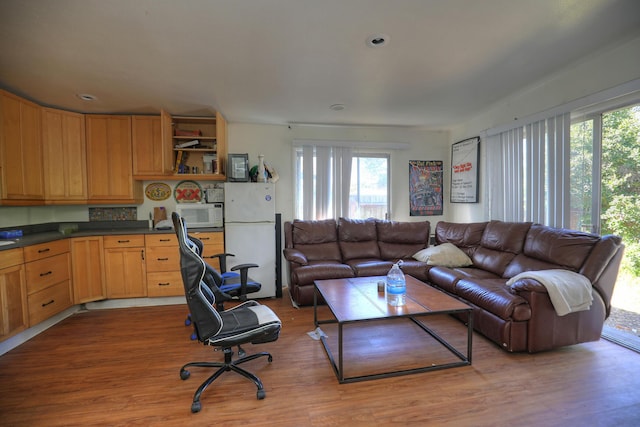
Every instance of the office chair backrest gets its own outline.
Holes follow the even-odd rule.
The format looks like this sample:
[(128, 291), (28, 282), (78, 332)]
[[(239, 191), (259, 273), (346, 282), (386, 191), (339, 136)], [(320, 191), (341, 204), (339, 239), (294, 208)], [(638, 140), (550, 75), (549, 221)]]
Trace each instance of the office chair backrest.
[(214, 307), (215, 299), (215, 292), (205, 283), (204, 278), (207, 269), (207, 265), (198, 253), (197, 247), (190, 239), (186, 231), (184, 219), (174, 212), (172, 216), (174, 227), (179, 243), (181, 271), (186, 298), (199, 340), (203, 341), (218, 334), (222, 328), (222, 319)]

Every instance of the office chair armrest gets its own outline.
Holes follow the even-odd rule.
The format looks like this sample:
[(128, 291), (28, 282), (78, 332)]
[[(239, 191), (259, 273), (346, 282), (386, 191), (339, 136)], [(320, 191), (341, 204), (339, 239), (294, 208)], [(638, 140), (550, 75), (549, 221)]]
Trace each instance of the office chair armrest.
[(243, 264), (237, 265), (231, 268), (231, 271), (235, 271), (240, 270), (240, 278), (241, 282), (240, 297), (241, 300), (246, 300), (247, 289), (248, 273), (249, 268), (254, 268), (259, 267), (257, 264), (247, 263)]
[(226, 263), (227, 257), (233, 257), (236, 255), (229, 253), (218, 253), (220, 254), (215, 254), (208, 257), (205, 257), (211, 259), (218, 258), (219, 262), (220, 270), (221, 273), (226, 273), (227, 269), (226, 268)]

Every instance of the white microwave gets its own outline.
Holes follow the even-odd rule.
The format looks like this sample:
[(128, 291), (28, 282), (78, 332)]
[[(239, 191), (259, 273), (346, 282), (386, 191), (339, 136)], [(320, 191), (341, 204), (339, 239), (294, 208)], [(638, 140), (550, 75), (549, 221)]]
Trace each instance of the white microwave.
[(176, 213), (185, 219), (185, 221), (188, 228), (198, 228), (219, 227), (223, 227), (223, 203), (213, 203), (209, 204), (176, 204)]

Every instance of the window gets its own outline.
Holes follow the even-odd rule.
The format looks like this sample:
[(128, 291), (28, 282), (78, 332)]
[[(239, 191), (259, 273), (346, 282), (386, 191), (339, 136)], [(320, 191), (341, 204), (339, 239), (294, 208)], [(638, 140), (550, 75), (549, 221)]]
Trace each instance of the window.
[(568, 113), (545, 119), (492, 136), (487, 146), (487, 189), (489, 196), (488, 206), (490, 218), (508, 221), (531, 221), (557, 227), (569, 227), (569, 201), (567, 196), (569, 189), (569, 140), (570, 122)]
[(295, 217), (299, 219), (323, 219), (345, 217), (360, 219), (372, 217), (381, 219), (388, 218), (389, 206), (389, 180), (390, 156), (386, 153), (355, 153), (348, 147), (310, 146), (294, 146), (295, 162), (294, 172), (295, 180)]
[(385, 154), (357, 154), (352, 157), (351, 178), (351, 182), (349, 196), (349, 217), (356, 219), (376, 218), (381, 219), (387, 219), (389, 210), (389, 155)]

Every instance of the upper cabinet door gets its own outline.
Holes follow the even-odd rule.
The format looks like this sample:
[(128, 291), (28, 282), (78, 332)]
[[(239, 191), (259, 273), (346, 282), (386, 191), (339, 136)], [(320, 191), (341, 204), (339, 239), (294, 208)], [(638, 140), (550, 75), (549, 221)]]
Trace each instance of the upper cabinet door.
[(166, 147), (162, 132), (160, 116), (132, 116), (132, 123), (133, 170), (133, 175), (138, 178), (150, 177), (172, 173), (172, 153), (170, 145)]
[(61, 204), (86, 203), (87, 199), (86, 156), (85, 127), (84, 115), (80, 114), (47, 108), (43, 108), (42, 113), (43, 154), (45, 193), (46, 203)]
[(19, 204), (43, 204), (44, 194), (42, 158), (41, 117), (41, 107), (7, 92), (0, 91), (0, 164), (2, 171), (2, 203), (9, 205), (15, 201)]
[(91, 115), (85, 115), (87, 151), (87, 176), (89, 203), (142, 203), (141, 183), (133, 181), (132, 167), (131, 116)]

